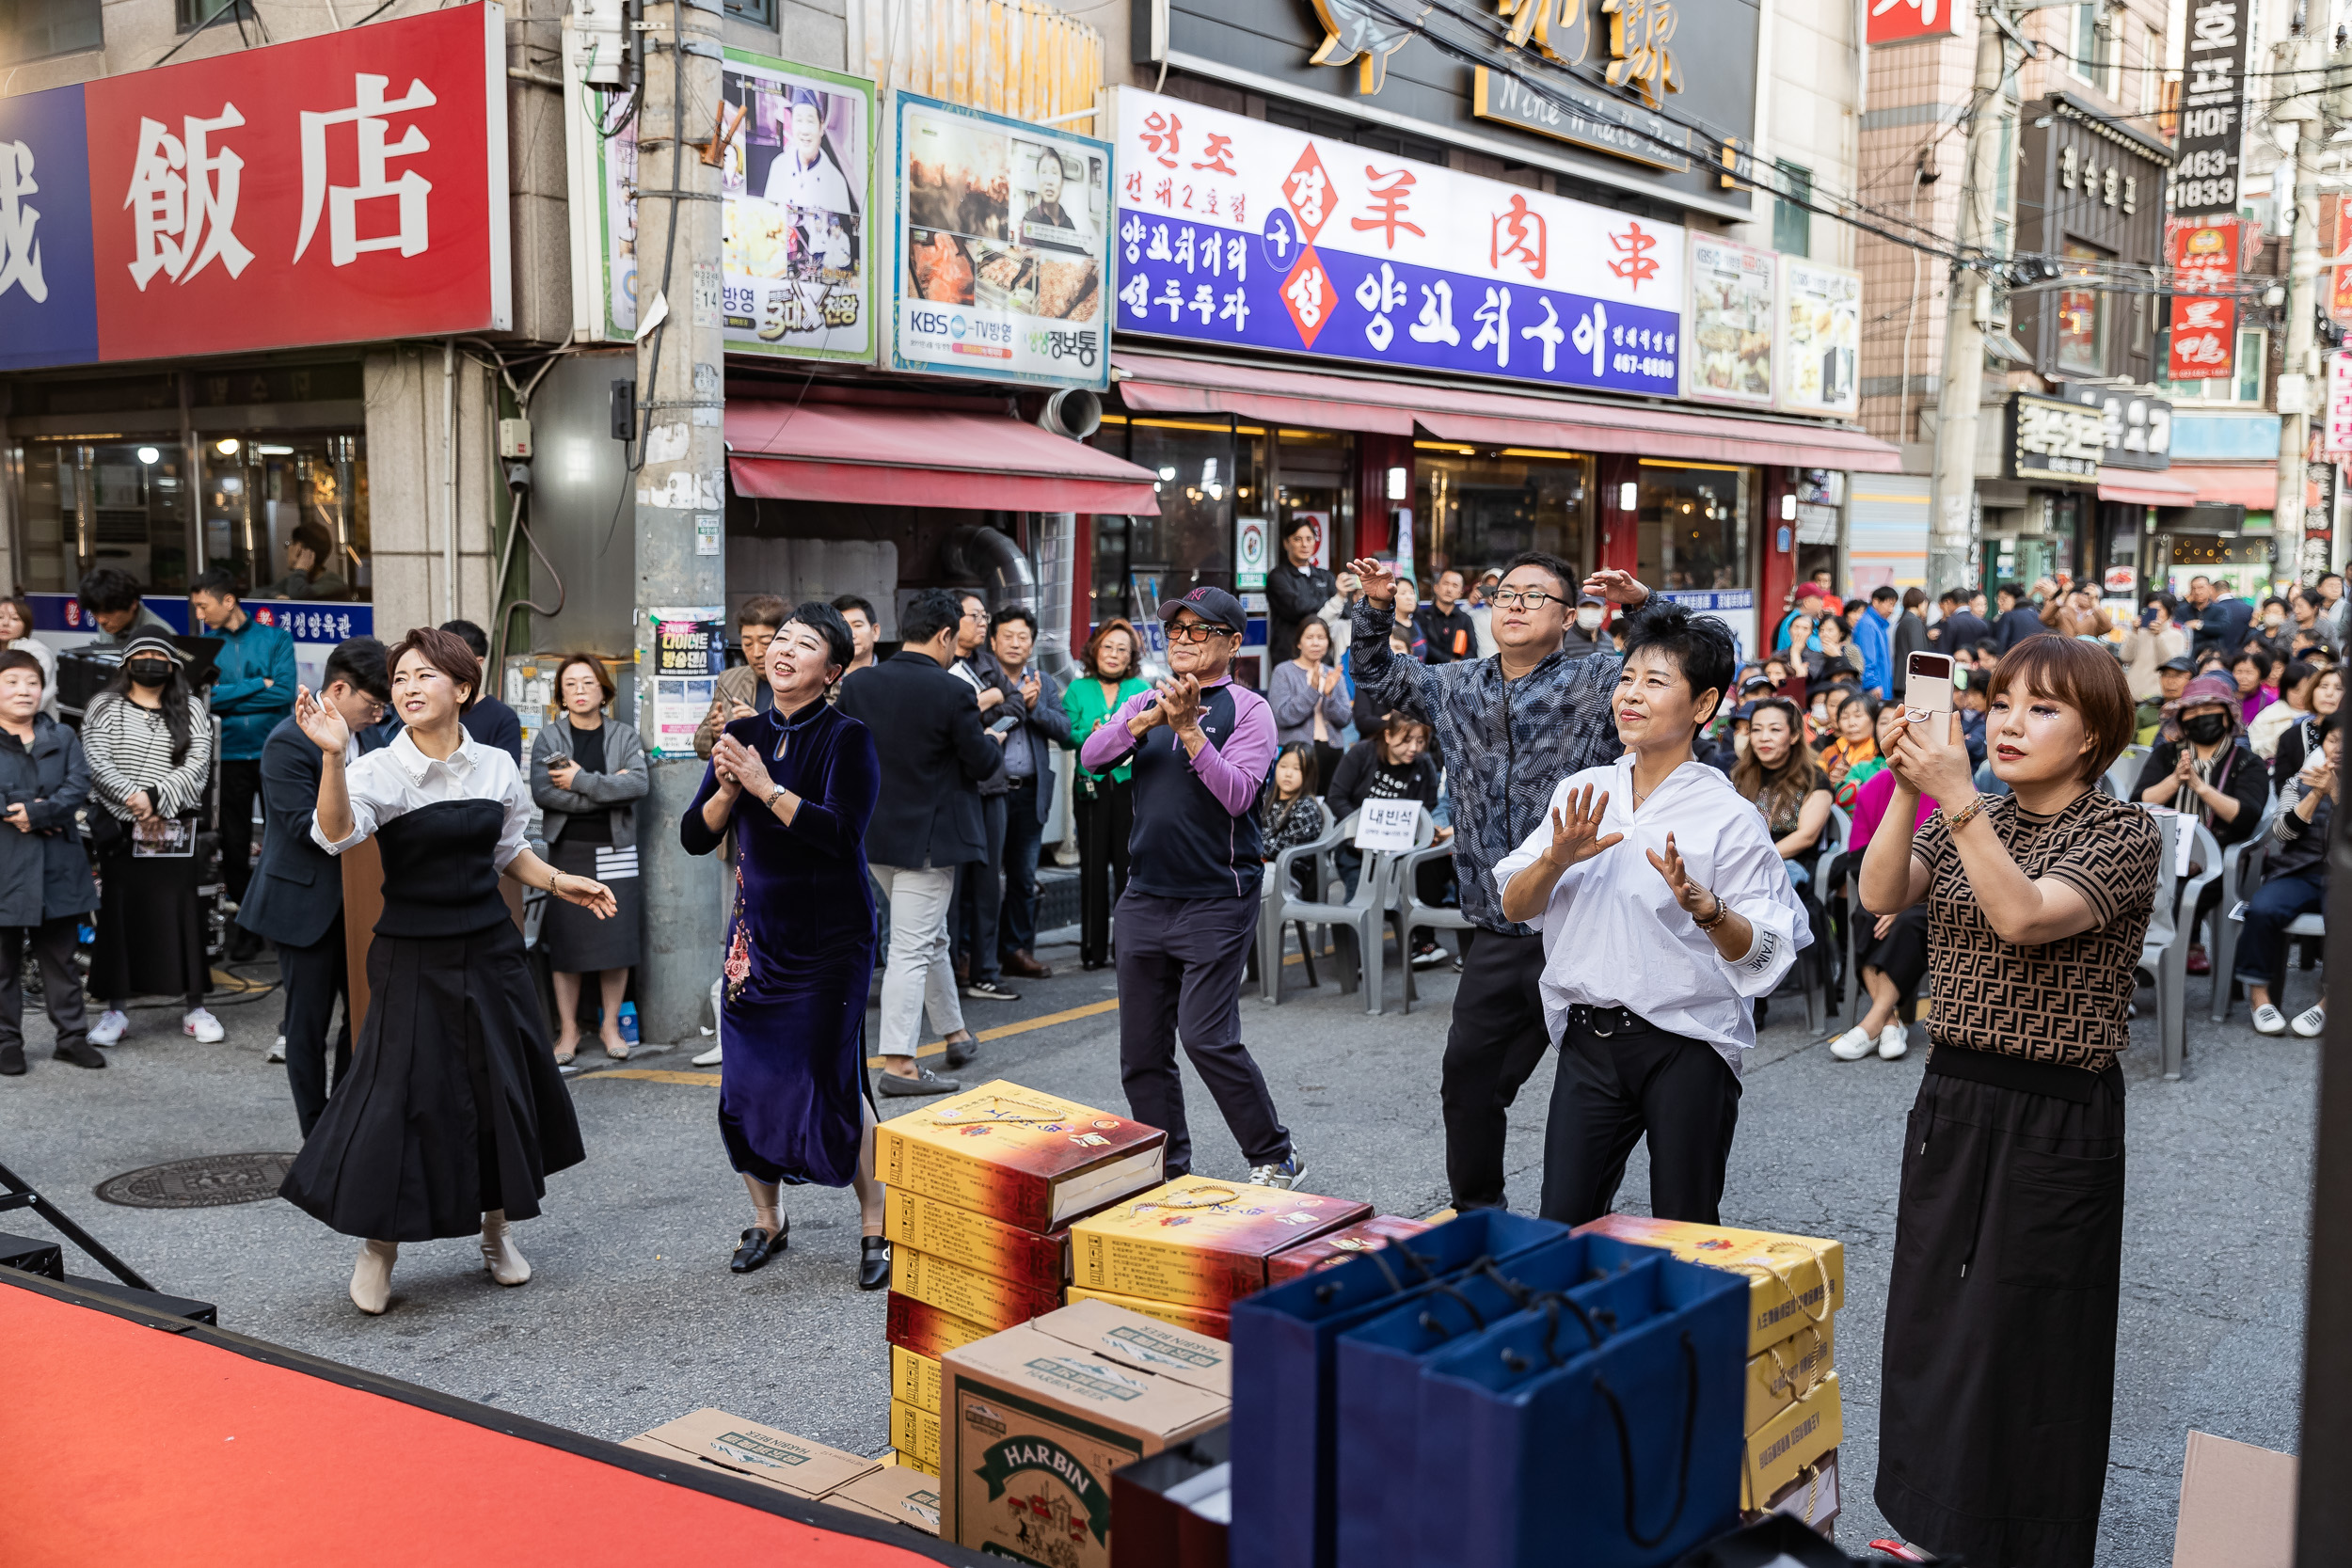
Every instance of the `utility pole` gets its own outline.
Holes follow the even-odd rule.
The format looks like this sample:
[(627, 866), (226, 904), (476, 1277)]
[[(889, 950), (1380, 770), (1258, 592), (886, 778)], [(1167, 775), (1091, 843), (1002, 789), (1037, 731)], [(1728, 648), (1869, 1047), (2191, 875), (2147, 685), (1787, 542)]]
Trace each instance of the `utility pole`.
[[(723, 606), (723, 350), (719, 306), (723, 212), (716, 139), (722, 99), (721, 0), (647, 0), (643, 8), (644, 62), (638, 143), (639, 340), (637, 375), (641, 468), (636, 477), (634, 530), (636, 689), (640, 729), (651, 752), (663, 738), (652, 610)], [(723, 941), (723, 912), (714, 863), (678, 851), (674, 830), (699, 785), (705, 765), (684, 745), (650, 761), (650, 791), (639, 808), (644, 958), (637, 973), (641, 1037), (670, 1044), (695, 1037)]]
[(2319, 160), (2328, 141), (2321, 87), (2317, 40), (2303, 34), (2299, 22), (2293, 36), (2275, 46), (2278, 92), (2269, 113), (2273, 121), (2296, 124), (2297, 135), (2292, 167), (2292, 223), (2285, 341), (2278, 400), (2280, 421), (2273, 525), (2274, 550), (2290, 578), (2299, 574), (2307, 483), (2311, 408), (2314, 401), (2316, 285), (2320, 261), (2318, 194)]
[(1963, 260), (1952, 264), (1947, 292), (1947, 332), (1941, 375), (1933, 474), (1928, 592), (1969, 588), (1974, 546), (1972, 523), (1979, 417), (1983, 379), (1984, 336), (1980, 317), (1990, 286), (1981, 271), (1968, 263), (1988, 252), (1993, 237), (1993, 205), (1999, 176), (2000, 128), (2008, 111), (2005, 83), (2009, 69), (2006, 13), (1997, 3), (1979, 7), (1972, 114), (1965, 151), (1956, 238)]

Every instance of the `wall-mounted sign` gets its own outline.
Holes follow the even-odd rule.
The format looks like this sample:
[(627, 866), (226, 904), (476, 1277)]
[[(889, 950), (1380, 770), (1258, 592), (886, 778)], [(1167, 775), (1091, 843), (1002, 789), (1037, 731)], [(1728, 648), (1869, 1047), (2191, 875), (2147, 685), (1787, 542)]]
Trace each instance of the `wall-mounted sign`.
[(1268, 520), (1263, 516), (1236, 517), (1233, 565), (1236, 589), (1263, 590), (1269, 566)]
[[(2174, 293), (2169, 302), (2167, 380), (2229, 379), (2233, 373), (2237, 307), (2234, 297)], [(2240, 249), (2237, 219), (2229, 218), (2207, 223), (2173, 222), (2170, 227), (2172, 268), (2177, 285), (2195, 287), (2199, 282), (2221, 286), (2237, 275)]]
[(1851, 417), (1859, 409), (1858, 357), (1862, 277), (1857, 272), (1822, 266), (1801, 257), (1781, 256), (1780, 341), (1775, 346), (1780, 377), (1780, 406), (1792, 412)]
[(2322, 451), (2339, 458), (2352, 454), (2352, 351), (2341, 351), (2328, 356)]
[(2057, 384), (2054, 394), (2101, 413), (2103, 438), (2102, 467), (2141, 470), (2163, 470), (2169, 467), (2173, 410), (2171, 403), (2123, 388), (2080, 384)]
[(2343, 259), (2352, 258), (2352, 202), (2337, 195), (2322, 195), (2322, 232), (2325, 258), (2333, 263), (2328, 268), (2328, 315), (2340, 324), (2352, 323), (2352, 265)]
[(895, 96), (896, 249), (893, 271), (892, 365), (898, 370), (1104, 389), (1109, 385), (1108, 297), (1112, 149), (1105, 142), (902, 92)]
[(2018, 390), (2010, 396), (2008, 424), (2010, 478), (2078, 484), (2095, 483), (2105, 448), (2105, 421), (2100, 410), (2063, 399)]
[(1959, 0), (1870, 0), (1866, 22), (1866, 40), (1871, 45), (1909, 42), (1957, 36), (1959, 25)]
[(1119, 181), (1117, 321), (1120, 332), (1556, 385), (1674, 396), (1680, 384), (1685, 242), (1682, 229), (1132, 88), (1116, 88)]
[(0, 369), (151, 358), (511, 328), (512, 324), (507, 176), (505, 10), (485, 3), (0, 100)]
[(2170, 201), (2172, 211), (2181, 215), (2234, 215), (2238, 205), (2250, 0), (2200, 0), (2189, 8), (2176, 164), (2172, 172)]
[(1773, 355), (1777, 255), (1693, 232), (1690, 245), (1690, 347), (1684, 356), (1686, 395), (1697, 398), (1769, 406), (1774, 398)]
[(1472, 111), (1478, 119), (1502, 121), (1539, 135), (1664, 170), (1678, 171), (1690, 168), (1691, 132), (1635, 103), (1590, 99), (1548, 82), (1540, 92), (1519, 72), (1500, 72), (1487, 66), (1473, 67)]

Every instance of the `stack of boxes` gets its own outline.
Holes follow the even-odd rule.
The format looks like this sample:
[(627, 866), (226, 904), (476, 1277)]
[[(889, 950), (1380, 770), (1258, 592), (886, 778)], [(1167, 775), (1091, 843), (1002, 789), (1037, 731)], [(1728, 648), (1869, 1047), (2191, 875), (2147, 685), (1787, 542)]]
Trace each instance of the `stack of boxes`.
[(940, 1530), (940, 1499), (935, 1477), (846, 1452), (719, 1410), (707, 1407), (625, 1440), (624, 1446), (686, 1465), (723, 1471), (792, 1495), (937, 1534)]
[(1187, 1176), (1111, 1206), (1071, 1226), (1071, 1302), (1099, 1300), (1220, 1340), (1229, 1339), (1232, 1303), (1268, 1287), (1271, 1259), (1288, 1248), (1370, 1219), (1370, 1206), (1364, 1203)]
[(893, 1283), (886, 1308), (892, 1375), (891, 1441), (900, 1463), (938, 1474), (941, 1360), (946, 1354), (1058, 1309), (1062, 1302), (1072, 1220), (1159, 1182), (1166, 1136), (1158, 1129), (998, 1080), (935, 1101), (880, 1126), (877, 1137), (877, 1177), (886, 1186), (885, 1234), (893, 1242)]
[(1842, 1414), (1834, 1358), (1834, 1315), (1843, 1299), (1843, 1245), (1831, 1241), (1613, 1213), (1580, 1229), (1668, 1251), (1686, 1260), (1743, 1273), (1751, 1279), (1749, 1354), (1741, 1510), (1751, 1519), (1772, 1511), (1791, 1513), (1828, 1535), (1839, 1508), (1836, 1451), (1842, 1439)]

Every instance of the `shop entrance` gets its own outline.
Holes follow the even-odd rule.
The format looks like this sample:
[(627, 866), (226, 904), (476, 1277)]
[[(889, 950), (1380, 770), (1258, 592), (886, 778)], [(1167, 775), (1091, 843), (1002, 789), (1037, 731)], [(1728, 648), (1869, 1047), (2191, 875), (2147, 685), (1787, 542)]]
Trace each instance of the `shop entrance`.
[(1595, 459), (1586, 453), (1513, 448), (1497, 450), (1423, 441), (1415, 443), (1414, 502), (1420, 525), (1419, 566), (1428, 578), (1452, 566), (1470, 579), (1527, 550), (1539, 550), (1561, 556), (1582, 573), (1592, 570)]

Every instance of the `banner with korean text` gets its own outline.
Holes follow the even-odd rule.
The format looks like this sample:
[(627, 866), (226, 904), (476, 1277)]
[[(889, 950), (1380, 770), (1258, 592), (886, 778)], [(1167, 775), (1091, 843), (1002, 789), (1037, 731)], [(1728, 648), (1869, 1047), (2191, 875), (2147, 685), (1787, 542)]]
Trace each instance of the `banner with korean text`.
[[(2233, 296), (2202, 296), (2178, 292), (2169, 299), (2167, 378), (2173, 381), (2230, 378), (2233, 373), (2237, 302)], [(2191, 290), (2201, 283), (2218, 287), (2233, 280), (2238, 271), (2238, 222), (2233, 218), (2202, 223), (2174, 222), (2171, 228), (2171, 259), (2175, 289)]]
[(503, 7), (484, 3), (0, 101), (0, 368), (126, 360), (509, 328), (512, 325)]
[(1680, 228), (1132, 88), (1115, 88), (1119, 212), (1117, 321), (1119, 332), (1560, 386), (1672, 396), (1680, 390), (1686, 234)]

